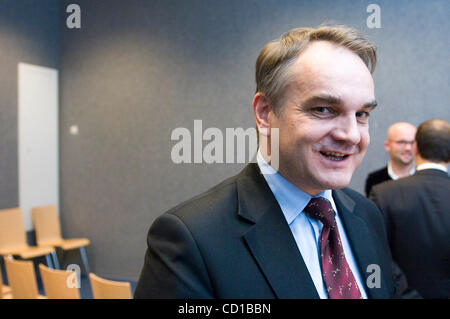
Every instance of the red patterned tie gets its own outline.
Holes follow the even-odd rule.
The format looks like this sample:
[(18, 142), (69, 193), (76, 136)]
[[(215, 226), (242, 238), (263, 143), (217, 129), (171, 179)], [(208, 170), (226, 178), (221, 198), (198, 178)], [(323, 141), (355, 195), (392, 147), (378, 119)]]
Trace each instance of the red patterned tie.
[(354, 277), (345, 257), (338, 229), (336, 223), (333, 210), (328, 200), (322, 197), (312, 198), (304, 210), (309, 216), (322, 222), (323, 226), (320, 238), (320, 248), (322, 272), (324, 282), (330, 299), (360, 299), (362, 297)]

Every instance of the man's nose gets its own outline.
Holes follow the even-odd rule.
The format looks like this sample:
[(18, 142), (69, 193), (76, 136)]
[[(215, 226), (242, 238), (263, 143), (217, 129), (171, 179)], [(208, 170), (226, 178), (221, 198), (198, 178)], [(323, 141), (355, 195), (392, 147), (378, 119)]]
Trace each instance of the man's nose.
[(338, 122), (337, 126), (333, 132), (333, 137), (335, 140), (355, 145), (359, 143), (361, 139), (361, 135), (358, 124), (357, 119), (353, 116), (347, 116), (341, 118)]

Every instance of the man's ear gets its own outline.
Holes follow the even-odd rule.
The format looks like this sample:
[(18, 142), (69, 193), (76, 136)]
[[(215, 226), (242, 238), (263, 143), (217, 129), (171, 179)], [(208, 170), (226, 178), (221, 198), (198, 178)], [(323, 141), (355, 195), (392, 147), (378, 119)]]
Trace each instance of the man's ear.
[(257, 92), (254, 97), (252, 102), (252, 106), (256, 124), (258, 129), (259, 133), (264, 136), (270, 136), (270, 124), (269, 117), (272, 110), (272, 107), (267, 97), (261, 92)]
[(387, 152), (389, 153), (390, 152), (390, 148), (389, 141), (387, 140), (385, 141), (384, 142), (384, 147), (386, 151)]
[(416, 163), (416, 167), (417, 166), (424, 160), (421, 157), (421, 156), (418, 150), (417, 144), (416, 140), (413, 145), (414, 159)]
[(414, 141), (413, 146), (413, 153), (415, 157), (417, 154), (419, 154), (418, 151), (417, 143), (418, 142)]

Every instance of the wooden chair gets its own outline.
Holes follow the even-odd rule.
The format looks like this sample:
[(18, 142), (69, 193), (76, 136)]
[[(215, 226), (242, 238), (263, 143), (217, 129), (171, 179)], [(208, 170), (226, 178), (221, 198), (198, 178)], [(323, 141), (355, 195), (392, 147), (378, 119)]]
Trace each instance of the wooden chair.
[(8, 286), (3, 284), (3, 276), (0, 267), (0, 299), (11, 299), (12, 297), (11, 292), (11, 288)]
[[(86, 273), (87, 275), (89, 272), (89, 268), (86, 251), (84, 247), (90, 244), (90, 240), (86, 238), (63, 239), (62, 237), (59, 216), (55, 205), (51, 205), (47, 206), (37, 207), (32, 208), (31, 214), (36, 233), (36, 237), (38, 245), (56, 247), (66, 250), (79, 249)], [(57, 264), (57, 269), (60, 267)]]
[(11, 257), (5, 257), (4, 258), (8, 281), (11, 289), (12, 299), (46, 299), (46, 297), (39, 294), (37, 285), (36, 276), (34, 269), (34, 265), (32, 261), (23, 261), (15, 260)]
[[(51, 269), (42, 264), (39, 265), (42, 282), (44, 288), (45, 294), (48, 299), (80, 299), (80, 295), (79, 290), (77, 286), (73, 287), (69, 286), (70, 277), (76, 273), (62, 270), (57, 270)], [(76, 285), (80, 282), (72, 282)], [(79, 279), (75, 276), (76, 280)]]
[(0, 255), (15, 255), (20, 256), (21, 259), (31, 259), (37, 257), (45, 256), (48, 266), (53, 267), (50, 255), (54, 256), (53, 257), (56, 264), (58, 262), (54, 248), (45, 246), (29, 246), (27, 243), (22, 213), (20, 208), (13, 208), (7, 209), (0, 210)]
[(129, 282), (122, 282), (107, 280), (97, 276), (90, 272), (89, 276), (93, 297), (95, 299), (132, 299), (131, 292), (131, 286)]

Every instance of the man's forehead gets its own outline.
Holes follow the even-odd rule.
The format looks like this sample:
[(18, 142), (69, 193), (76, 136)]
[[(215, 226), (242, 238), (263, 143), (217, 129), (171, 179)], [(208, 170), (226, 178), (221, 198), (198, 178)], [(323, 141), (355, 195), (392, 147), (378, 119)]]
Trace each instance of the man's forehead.
[(330, 48), (334, 50), (336, 46), (325, 44), (317, 44), (317, 50), (313, 50), (303, 53), (295, 62), (291, 67), (292, 77), (292, 81), (289, 86), (293, 87), (298, 93), (295, 97), (300, 102), (304, 102), (314, 99), (335, 104), (343, 104), (350, 101), (355, 104), (366, 105), (373, 107), (376, 105), (373, 79), (367, 67), (357, 55), (345, 53), (344, 55), (338, 58), (334, 58), (333, 53), (329, 52), (325, 54), (310, 54)]
[(324, 69), (323, 66), (326, 65), (330, 66), (332, 65), (336, 65), (337, 60), (341, 61), (346, 60), (350, 63), (356, 66), (363, 66), (370, 73), (367, 67), (360, 57), (356, 53), (345, 47), (333, 43), (329, 41), (319, 40), (321, 41), (312, 41), (297, 58), (294, 64), (297, 68), (301, 67), (305, 69), (305, 71), (317, 69)]
[(369, 70), (360, 57), (348, 49), (338, 46), (326, 41), (313, 41), (300, 55), (291, 66), (290, 72), (293, 80), (300, 86), (308, 85), (310, 90), (313, 85), (322, 86), (331, 86), (334, 80), (343, 84), (352, 82), (356, 85), (366, 86), (373, 90), (373, 80)]
[(406, 123), (400, 122), (402, 123), (396, 123), (391, 126), (388, 131), (388, 138), (393, 139), (401, 139), (403, 138), (414, 139), (414, 137), (416, 132), (416, 128), (411, 124), (404, 122)]

